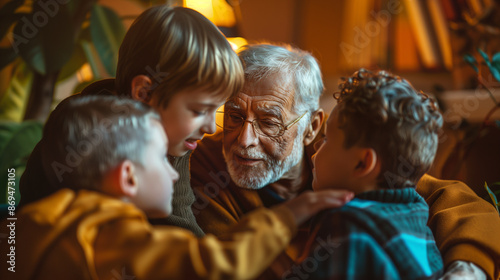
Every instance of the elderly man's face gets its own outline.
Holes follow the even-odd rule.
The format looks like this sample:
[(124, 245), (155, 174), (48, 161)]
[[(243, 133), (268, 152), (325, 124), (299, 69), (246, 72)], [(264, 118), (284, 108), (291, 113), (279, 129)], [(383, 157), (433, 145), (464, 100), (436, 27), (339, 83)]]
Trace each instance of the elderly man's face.
[(283, 135), (276, 137), (270, 137), (259, 134), (250, 123), (256, 119), (281, 123), (285, 126), (301, 116), (292, 111), (294, 92), (292, 80), (277, 73), (257, 82), (246, 81), (243, 90), (225, 104), (225, 114), (240, 116), (246, 120), (240, 129), (224, 130), (223, 147), (224, 156), (228, 166), (228, 170), (234, 182), (241, 187), (253, 189), (258, 189), (278, 180), (292, 167), (298, 164), (303, 156), (303, 138), (304, 126), (299, 124), (290, 127)]

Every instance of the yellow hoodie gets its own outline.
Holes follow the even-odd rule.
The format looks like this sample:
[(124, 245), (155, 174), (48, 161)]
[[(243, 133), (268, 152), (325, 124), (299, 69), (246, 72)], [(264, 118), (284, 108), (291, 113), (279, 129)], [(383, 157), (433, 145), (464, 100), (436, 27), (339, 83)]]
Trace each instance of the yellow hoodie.
[[(75, 191), (64, 189), (44, 199), (25, 206), (16, 216), (17, 220), (3, 221), (0, 230), (3, 235), (11, 233), (7, 225), (14, 223), (15, 245), (9, 244), (4, 239), (0, 239), (1, 266), (0, 279), (201, 279), (251, 279), (259, 275), (287, 245), (296, 231), (295, 220), (286, 207), (276, 207), (271, 210), (262, 208), (250, 214), (235, 227), (229, 230), (225, 240), (220, 240), (209, 234), (201, 240), (186, 230), (174, 227), (162, 226), (151, 226), (142, 212), (133, 205), (99, 193), (90, 191)], [(7, 253), (11, 250), (10, 246), (15, 246), (15, 272), (7, 270), (13, 263), (8, 264)]]

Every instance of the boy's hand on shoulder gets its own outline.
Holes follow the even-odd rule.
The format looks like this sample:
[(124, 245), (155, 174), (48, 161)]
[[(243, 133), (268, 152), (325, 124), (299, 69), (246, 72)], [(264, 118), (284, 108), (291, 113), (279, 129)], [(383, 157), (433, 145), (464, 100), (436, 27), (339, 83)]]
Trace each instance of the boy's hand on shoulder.
[(326, 209), (340, 207), (349, 201), (354, 197), (354, 193), (346, 190), (323, 190), (319, 191), (307, 191), (294, 198), (283, 203), (282, 205), (290, 209), (298, 226), (319, 212)]
[(444, 275), (438, 280), (486, 280), (486, 276), (484, 272), (478, 267), (474, 264), (470, 262), (462, 261), (456, 261), (452, 263), (446, 270)]

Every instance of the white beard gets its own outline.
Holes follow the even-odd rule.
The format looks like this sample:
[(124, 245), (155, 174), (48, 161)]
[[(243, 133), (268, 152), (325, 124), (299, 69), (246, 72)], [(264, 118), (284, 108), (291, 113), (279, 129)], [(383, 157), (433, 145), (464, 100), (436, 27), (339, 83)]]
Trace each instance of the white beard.
[[(265, 153), (258, 151), (254, 148), (243, 150), (234, 145), (231, 149), (230, 155), (228, 157), (223, 148), (223, 153), (231, 179), (240, 187), (250, 189), (260, 189), (269, 184), (278, 181), (287, 172), (293, 167), (300, 163), (302, 159), (304, 150), (302, 133), (299, 133), (295, 138), (293, 143), (292, 152), (283, 160), (277, 160)], [(235, 152), (239, 155), (246, 156), (250, 158), (255, 158), (262, 159), (265, 167), (263, 168), (239, 165), (234, 162), (232, 156)]]

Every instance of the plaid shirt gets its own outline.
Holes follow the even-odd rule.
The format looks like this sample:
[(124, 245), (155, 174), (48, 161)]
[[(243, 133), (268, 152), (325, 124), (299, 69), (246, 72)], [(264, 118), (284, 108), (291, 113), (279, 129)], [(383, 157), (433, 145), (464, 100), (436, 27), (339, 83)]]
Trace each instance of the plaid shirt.
[(366, 192), (361, 194), (341, 208), (327, 211), (317, 216), (313, 223), (311, 234), (304, 255), (294, 267), (283, 275), (282, 279), (436, 279), (442, 274), (443, 264), (439, 251), (434, 241), (431, 230), (427, 227), (428, 213), (428, 206), (422, 197), (412, 188), (403, 189), (389, 189)]

